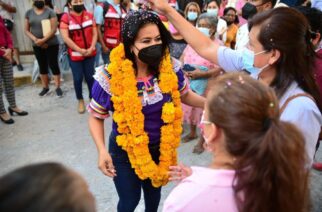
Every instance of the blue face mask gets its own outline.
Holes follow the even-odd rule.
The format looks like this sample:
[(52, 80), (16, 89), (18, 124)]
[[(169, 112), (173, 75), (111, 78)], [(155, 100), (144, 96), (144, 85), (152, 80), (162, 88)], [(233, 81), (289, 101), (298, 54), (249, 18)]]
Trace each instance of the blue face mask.
[(256, 55), (259, 55), (264, 53), (268, 51), (265, 50), (257, 53), (255, 53), (247, 48), (245, 48), (240, 51), (242, 59), (243, 67), (243, 69), (250, 73), (250, 74), (253, 78), (258, 79), (259, 75), (263, 70), (269, 66), (269, 64), (266, 65), (261, 68), (254, 67), (254, 60)]
[(210, 29), (209, 29), (205, 27), (197, 27), (198, 30), (208, 37), (210, 36)]
[(198, 16), (197, 12), (188, 12), (187, 17), (189, 21), (195, 21), (196, 20)]
[(217, 17), (218, 15), (218, 9), (207, 9), (207, 13), (208, 15)]

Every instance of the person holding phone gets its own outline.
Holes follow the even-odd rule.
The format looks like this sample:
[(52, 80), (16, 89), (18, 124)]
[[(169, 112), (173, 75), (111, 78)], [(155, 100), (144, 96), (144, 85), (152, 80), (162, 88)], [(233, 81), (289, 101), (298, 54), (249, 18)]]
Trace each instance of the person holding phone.
[[(191, 90), (200, 95), (206, 96), (206, 90), (208, 83), (208, 78), (210, 78), (219, 67), (204, 58), (202, 58), (189, 44), (184, 51), (182, 55), (182, 59), (184, 64), (183, 69), (188, 77), (190, 82), (190, 86)], [(200, 122), (202, 113), (202, 109), (188, 106), (183, 103), (184, 118), (184, 122), (188, 124), (190, 128), (190, 132), (183, 138), (183, 142), (188, 142), (194, 139), (198, 138), (198, 142), (193, 149), (193, 153), (201, 154), (204, 150), (203, 145), (204, 141), (202, 137), (197, 135), (197, 126)], [(206, 14), (201, 14), (197, 20), (197, 29), (205, 35), (215, 40), (213, 41), (219, 43), (221, 42), (213, 37), (216, 32), (218, 20), (216, 17), (210, 15), (205, 13)], [(195, 73), (203, 73), (199, 75)]]

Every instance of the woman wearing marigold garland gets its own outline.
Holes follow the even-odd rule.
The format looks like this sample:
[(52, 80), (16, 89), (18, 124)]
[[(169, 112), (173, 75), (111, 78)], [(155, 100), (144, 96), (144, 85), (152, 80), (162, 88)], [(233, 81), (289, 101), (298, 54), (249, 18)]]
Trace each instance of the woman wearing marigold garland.
[[(102, 70), (98, 70), (94, 77), (96, 81), (93, 86), (92, 94), (93, 98), (88, 108), (91, 115), (89, 121), (90, 130), (98, 150), (99, 156), (98, 162), (100, 170), (106, 175), (113, 178), (119, 196), (118, 211), (134, 211), (139, 202), (142, 188), (144, 192), (146, 211), (152, 212), (157, 210), (161, 195), (161, 186), (168, 182), (168, 168), (177, 162), (176, 149), (180, 143), (182, 113), (181, 106), (181, 101), (189, 105), (202, 108), (204, 104), (204, 98), (193, 93), (186, 85), (183, 74), (178, 63), (170, 58), (168, 46), (170, 39), (170, 35), (156, 14), (141, 10), (128, 14), (122, 28), (123, 43), (113, 50), (110, 57), (111, 62), (109, 66)], [(113, 111), (113, 128), (109, 138), (109, 154), (105, 148), (104, 133), (104, 119), (109, 117), (109, 111)]]

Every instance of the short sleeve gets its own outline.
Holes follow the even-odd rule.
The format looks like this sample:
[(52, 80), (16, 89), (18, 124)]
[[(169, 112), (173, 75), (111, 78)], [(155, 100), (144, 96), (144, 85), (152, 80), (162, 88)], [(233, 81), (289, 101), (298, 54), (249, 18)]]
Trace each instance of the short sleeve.
[(321, 128), (322, 122), (322, 117), (320, 112), (317, 106), (312, 100), (307, 97), (299, 97), (289, 102), (287, 106), (281, 115), (281, 120), (290, 122), (296, 126), (302, 133), (305, 139), (305, 143), (307, 154), (309, 158), (309, 165), (313, 164), (314, 153), (315, 155), (316, 146)]
[(62, 29), (68, 29), (69, 22), (68, 19), (68, 14), (66, 13), (64, 13), (61, 18), (60, 24), (59, 28)]
[(96, 74), (94, 76), (95, 81), (92, 88), (92, 99), (90, 103), (87, 108), (89, 113), (98, 118), (103, 119), (107, 118), (110, 116), (108, 111), (112, 111), (112, 106), (110, 88), (109, 79), (109, 75), (105, 69), (104, 70), (104, 66), (102, 66), (97, 68)]
[(172, 58), (172, 60), (173, 68), (177, 76), (178, 80), (178, 88), (180, 92), (181, 96), (185, 94), (189, 91), (189, 87), (187, 82), (184, 76), (184, 74), (181, 68), (181, 64), (182, 65), (180, 61), (174, 58)]
[(99, 82), (95, 81), (92, 88), (92, 98), (90, 103), (87, 108), (89, 113), (93, 115), (95, 117), (101, 119), (105, 119), (109, 117), (109, 112), (111, 109), (111, 96), (100, 86)]
[(242, 71), (243, 68), (242, 55), (240, 50), (232, 50), (231, 48), (220, 46), (222, 47), (219, 47), (217, 52), (218, 62), (219, 66), (226, 72)]
[(57, 18), (57, 16), (55, 12), (51, 9), (49, 9), (49, 16), (50, 20), (52, 18)]
[(94, 16), (96, 24), (102, 25), (104, 21), (103, 18), (103, 8), (100, 6), (96, 6), (94, 12)]
[(31, 10), (28, 10), (25, 14), (25, 19), (28, 19), (29, 21), (30, 15)]

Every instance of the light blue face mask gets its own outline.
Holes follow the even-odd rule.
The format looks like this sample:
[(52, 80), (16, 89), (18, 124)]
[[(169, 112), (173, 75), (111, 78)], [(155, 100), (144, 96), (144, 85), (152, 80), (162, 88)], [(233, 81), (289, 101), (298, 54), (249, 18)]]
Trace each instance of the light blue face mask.
[(197, 27), (198, 30), (208, 37), (210, 36), (210, 29), (205, 27)]
[(207, 13), (208, 15), (217, 17), (218, 15), (218, 9), (207, 9)]
[(196, 12), (188, 12), (187, 17), (189, 21), (195, 21), (197, 19), (198, 15), (198, 13)]
[(250, 74), (253, 78), (258, 79), (259, 75), (263, 70), (269, 66), (269, 64), (266, 65), (260, 68), (255, 67), (254, 64), (255, 56), (258, 55), (262, 54), (268, 51), (265, 50), (257, 53), (255, 53), (247, 48), (245, 48), (239, 52), (241, 52), (242, 61), (243, 65), (243, 69), (250, 73)]

